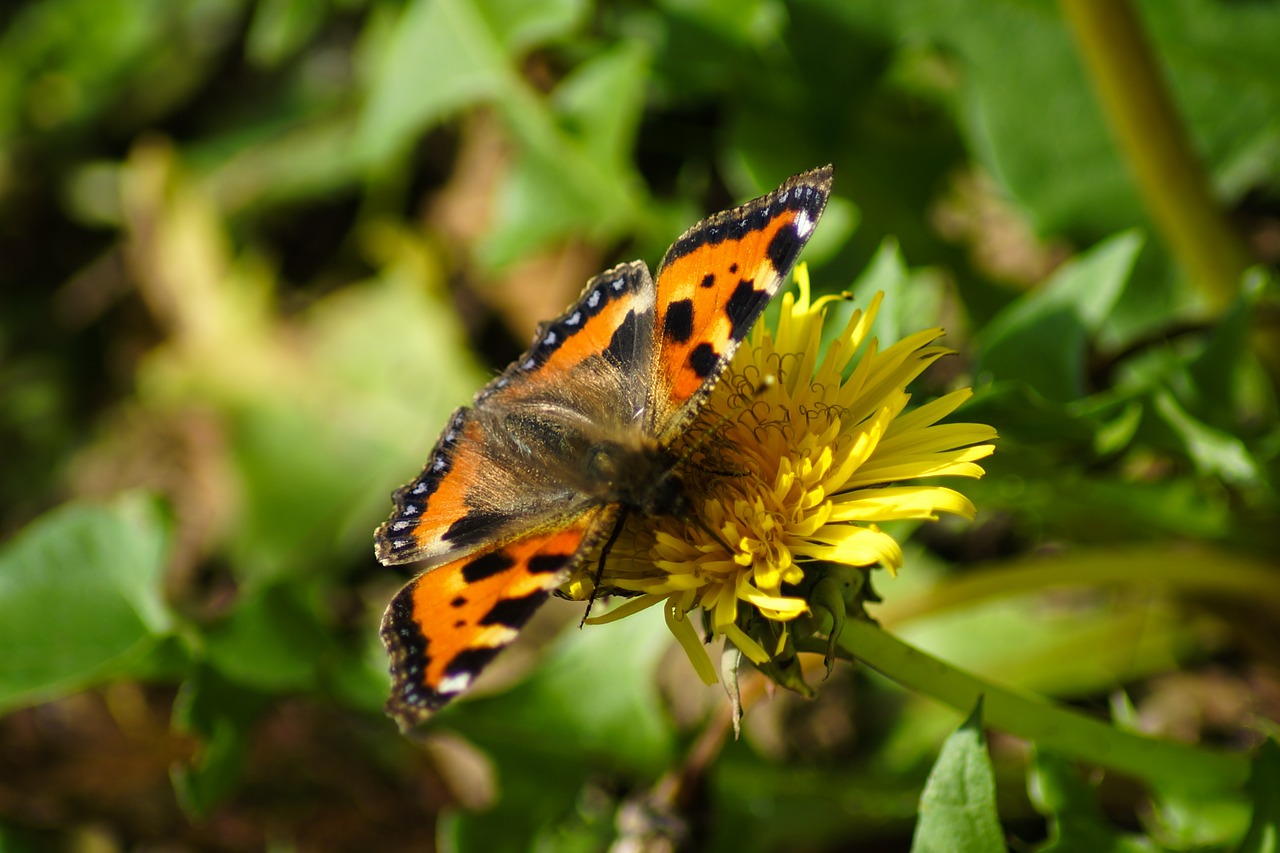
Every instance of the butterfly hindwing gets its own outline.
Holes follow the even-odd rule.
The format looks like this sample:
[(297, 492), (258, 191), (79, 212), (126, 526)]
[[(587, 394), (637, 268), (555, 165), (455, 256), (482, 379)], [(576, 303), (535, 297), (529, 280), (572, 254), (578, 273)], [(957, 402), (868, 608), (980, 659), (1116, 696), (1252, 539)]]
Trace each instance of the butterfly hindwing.
[(670, 247), (657, 273), (656, 354), (654, 362), (652, 426), (660, 439), (683, 427), (705, 393), (721, 375), (740, 343), (784, 281), (822, 214), (830, 193), (832, 170), (829, 165), (791, 178), (769, 195), (711, 217), (692, 227)]
[(381, 635), (390, 655), (393, 686), (387, 710), (405, 728), (421, 720), (467, 688), (490, 661), (516, 637), (518, 631), (555, 588), (564, 582), (582, 553), (598, 534), (598, 518), (604, 511), (589, 513), (560, 529), (533, 533), (500, 546), (489, 546), (418, 576), (403, 587), (390, 603), (382, 620)]
[(654, 285), (645, 264), (638, 262), (618, 266), (591, 279), (577, 302), (559, 318), (541, 325), (529, 350), (478, 393), (472, 406), (456, 410), (418, 478), (394, 492), (392, 516), (375, 532), (375, 554), (384, 565), (422, 560), (425, 568), (444, 564), (488, 545), (506, 543), (532, 529), (541, 529), (571, 520), (589, 508), (591, 499), (575, 491), (571, 464), (553, 457), (567, 431), (577, 435), (588, 428), (606, 432), (627, 429), (632, 414), (644, 408), (652, 354)]

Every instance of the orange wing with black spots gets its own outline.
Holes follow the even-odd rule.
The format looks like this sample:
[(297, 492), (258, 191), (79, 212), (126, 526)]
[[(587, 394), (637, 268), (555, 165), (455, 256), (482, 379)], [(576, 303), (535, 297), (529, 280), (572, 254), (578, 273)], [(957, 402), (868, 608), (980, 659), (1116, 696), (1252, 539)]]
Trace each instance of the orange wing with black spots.
[(418, 561), (428, 570), (489, 545), (510, 541), (532, 530), (569, 522), (594, 504), (573, 482), (573, 461), (553, 458), (567, 427), (581, 433), (589, 428), (607, 436), (641, 425), (635, 422), (645, 407), (653, 348), (654, 284), (642, 261), (621, 265), (590, 279), (579, 300), (563, 316), (539, 326), (531, 348), (477, 394), (473, 405), (455, 410), (419, 477), (392, 493), (393, 513), (375, 532), (375, 556), (386, 565)]
[(729, 363), (738, 346), (782, 284), (821, 217), (831, 190), (832, 170), (829, 166), (794, 176), (770, 194), (700, 222), (678, 239), (666, 253), (657, 275), (654, 376), (651, 419), (656, 436), (666, 439), (683, 427)]
[(469, 687), (480, 671), (515, 638), (519, 630), (555, 588), (564, 582), (592, 534), (594, 517), (582, 517), (565, 529), (536, 533), (498, 547), (490, 546), (416, 577), (394, 597), (383, 618), (381, 634), (390, 654), (393, 685), (387, 711), (405, 728), (421, 720)]

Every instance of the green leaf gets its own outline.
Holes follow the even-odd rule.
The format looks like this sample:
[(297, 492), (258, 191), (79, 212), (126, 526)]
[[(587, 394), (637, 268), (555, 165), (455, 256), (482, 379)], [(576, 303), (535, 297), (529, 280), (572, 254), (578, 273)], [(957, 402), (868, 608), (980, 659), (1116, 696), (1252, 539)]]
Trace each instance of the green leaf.
[(1235, 844), (1244, 836), (1249, 825), (1250, 805), (1238, 790), (1227, 790), (1191, 792), (1166, 783), (1154, 792), (1147, 822), (1149, 835), (1164, 847), (1177, 850), (1225, 848)]
[[(1085, 697), (1103, 693), (1114, 685), (1165, 673), (1182, 661), (1202, 655), (1213, 634), (1183, 612), (1152, 604), (1146, 609), (1115, 607), (1113, 602), (1087, 602), (1059, 612), (1044, 606), (1040, 594), (1003, 596), (917, 617), (899, 629), (900, 638), (927, 652), (946, 656), (947, 662), (965, 670), (999, 679), (1002, 683), (1038, 694), (1060, 697)], [(1133, 568), (1136, 578), (1154, 567), (1140, 563)], [(1106, 559), (1113, 551), (1097, 549), (1098, 559)]]
[(1119, 832), (1106, 821), (1098, 807), (1093, 789), (1076, 773), (1065, 759), (1039, 749), (1028, 775), (1029, 796), (1036, 810), (1048, 819), (1049, 829), (1047, 842), (1037, 850), (1041, 853), (1071, 853), (1075, 851), (1096, 851), (1100, 853), (1141, 853), (1157, 849), (1149, 840), (1140, 836)]
[(299, 51), (325, 20), (327, 0), (262, 0), (257, 5), (247, 36), (246, 53), (254, 63), (268, 68), (276, 66)]
[(59, 133), (60, 145), (65, 146), (68, 132), (90, 134), (96, 130), (91, 123), (108, 121), (126, 138), (137, 128), (180, 103), (214, 66), (212, 59), (224, 49), (236, 31), (242, 3), (187, 0), (44, 0), (35, 3), (5, 4), (5, 25), (0, 34), (0, 151), (20, 132)]
[(519, 98), (508, 105), (507, 115), (524, 148), (499, 192), (492, 226), (479, 247), (480, 260), (491, 268), (498, 269), (542, 247), (571, 236), (584, 236), (601, 241), (615, 238), (636, 227), (644, 212), (639, 191), (641, 184), (633, 169), (631, 155), (644, 101), (644, 82), (649, 75), (649, 50), (639, 43), (626, 42), (579, 65), (555, 90), (548, 105)]
[(1022, 380), (1047, 399), (1066, 402), (1084, 394), (1085, 359), (1090, 338), (1096, 335), (1114, 305), (1133, 266), (1142, 242), (1136, 232), (1125, 232), (1102, 243), (1061, 268), (1043, 288), (1020, 299), (1001, 312), (982, 331), (978, 338), (982, 348), (977, 369), (1003, 380)]
[(466, 0), (413, 0), (403, 13), (393, 31), (369, 83), (369, 96), (361, 117), (355, 147), (357, 157), (367, 164), (378, 164), (404, 150), (419, 132), (464, 106), (497, 96), (505, 88), (516, 85), (505, 51), (476, 5)]
[(565, 33), (576, 26), (586, 8), (582, 0), (556, 0), (471, 2), (467, 0), (413, 0), (399, 19), (372, 72), (367, 103), (361, 117), (355, 148), (358, 157), (367, 164), (376, 165), (404, 150), (419, 133), (463, 107), (490, 100), (527, 101), (533, 93), (515, 72), (515, 59), (534, 44)]
[(1239, 853), (1277, 853), (1280, 849), (1280, 748), (1274, 739), (1269, 738), (1260, 747), (1254, 759), (1251, 775), (1246, 787), (1252, 801), (1253, 814), (1247, 834), (1239, 849)]
[(657, 4), (670, 16), (685, 18), (721, 38), (757, 49), (768, 47), (782, 37), (787, 21), (787, 11), (784, 4), (774, 0), (665, 0)]
[(371, 530), (389, 511), (388, 493), (420, 469), (450, 411), (468, 400), (485, 378), (468, 352), (457, 315), (424, 286), (425, 271), (435, 262), (414, 237), (387, 227), (378, 240), (391, 258), (382, 280), (350, 286), (313, 304), (300, 320), (308, 342), (308, 368), (270, 386), (241, 385), (255, 393), (232, 408), (230, 442), (241, 481), (240, 523), (232, 533), (230, 549), (240, 578), (255, 581), (314, 574), (318, 566), (332, 566), (335, 555), (369, 555)]
[[(847, 20), (908, 45), (933, 44), (957, 58), (962, 79), (958, 107), (970, 148), (1031, 213), (1042, 233), (1085, 230), (1094, 235), (1129, 226), (1144, 217), (1132, 181), (1114, 145), (1059, 9), (1054, 4), (1003, 2), (972, 7), (943, 0), (910, 0), (889, 4), (867, 4), (825, 0), (823, 4)], [(1280, 19), (1280, 9), (1271, 4), (1223, 4), (1205, 0), (1147, 0), (1138, 4), (1157, 59), (1168, 78), (1177, 107), (1212, 172), (1216, 186), (1245, 187), (1274, 169), (1274, 159), (1259, 153), (1274, 148), (1280, 127), (1273, 119), (1280, 109), (1280, 56), (1272, 48)]]
[(0, 611), (7, 615), (0, 622), (0, 710), (77, 691), (99, 681), (145, 667), (145, 654), (172, 629), (171, 617), (160, 595), (168, 530), (153, 499), (133, 493), (106, 505), (72, 503), (40, 517), (0, 551)]
[(705, 850), (731, 851), (838, 850), (855, 848), (854, 840), (866, 841), (871, 837), (897, 837), (911, 826), (918, 804), (920, 779), (916, 774), (886, 771), (878, 760), (850, 765), (847, 761), (796, 760), (786, 761), (761, 757), (746, 739), (728, 742), (712, 768), (710, 783), (716, 819), (711, 828), (712, 838)]
[(1201, 350), (1186, 361), (1185, 381), (1176, 385), (1180, 400), (1200, 419), (1211, 426), (1227, 432), (1240, 432), (1243, 424), (1278, 423), (1276, 390), (1270, 377), (1253, 352), (1253, 333), (1258, 299), (1266, 292), (1266, 272), (1254, 269), (1246, 275), (1241, 295), (1211, 331)]
[(503, 694), (454, 703), (439, 714), (434, 724), (454, 730), (486, 752), (496, 767), (501, 800), (483, 814), (458, 813), (447, 822), (443, 830), (456, 849), (483, 851), (528, 850), (530, 838), (552, 832), (573, 813), (575, 800), (583, 794), (584, 780), (607, 766), (612, 772), (657, 776), (670, 762), (676, 738), (657, 692), (653, 670), (672, 644), (661, 615), (653, 611), (612, 623), (565, 631), (552, 647), (547, 658), (529, 678)]
[[(882, 242), (871, 260), (848, 290), (854, 298), (830, 303), (827, 308), (820, 349), (825, 350), (833, 340), (842, 335), (853, 313), (865, 309), (876, 292), (882, 292), (884, 296), (873, 327), (873, 335), (886, 345), (921, 329), (937, 319), (940, 307), (939, 290), (927, 274), (908, 270), (896, 241), (890, 238)], [(813, 288), (815, 297), (824, 290), (816, 281)], [(826, 228), (827, 220), (824, 216), (822, 228)], [(769, 322), (776, 322), (771, 315)]]
[(1146, 821), (1150, 835), (1166, 848), (1178, 850), (1229, 849), (1244, 851), (1275, 851), (1280, 848), (1280, 836), (1276, 833), (1280, 814), (1280, 765), (1274, 741), (1269, 740), (1261, 746), (1253, 758), (1250, 777), (1245, 784), (1243, 793), (1236, 788), (1192, 792), (1181, 785), (1182, 780), (1170, 780), (1154, 789)]
[(1091, 416), (1078, 413), (1064, 403), (1048, 400), (1029, 385), (1016, 381), (998, 381), (975, 388), (975, 396), (965, 404), (964, 412), (966, 420), (999, 425), (1002, 437), (1036, 446), (1062, 446), (1075, 447), (1093, 442), (1097, 431), (1102, 425), (1095, 422)]
[(271, 702), (269, 697), (230, 682), (211, 669), (200, 669), (182, 688), (175, 702), (173, 720), (176, 729), (201, 737), (202, 747), (191, 765), (175, 767), (170, 773), (179, 804), (191, 815), (206, 816), (239, 782), (252, 728)]
[(537, 45), (566, 35), (580, 25), (588, 13), (590, 5), (586, 0), (474, 0), (474, 4), (490, 26), (496, 38), (510, 54), (517, 55)]
[[(671, 637), (657, 609), (607, 624), (565, 631), (535, 674), (502, 695), (452, 705), (439, 718), (481, 746), (494, 752), (536, 736), (538, 751), (553, 754), (562, 751), (586, 752), (609, 756), (613, 762), (658, 772), (674, 747), (668, 720), (657, 693), (653, 670), (671, 646)], [(686, 665), (677, 658), (672, 665)]]
[(576, 67), (553, 91), (552, 104), (562, 122), (581, 143), (582, 152), (600, 166), (620, 171), (628, 168), (644, 103), (645, 83), (649, 75), (650, 50), (640, 41), (624, 41)]
[(1212, 539), (1230, 535), (1233, 523), (1232, 509), (1223, 490), (1205, 489), (1202, 479), (1185, 477), (1146, 481), (1127, 481), (1076, 466), (1076, 459), (1088, 459), (1087, 455), (1057, 459), (1003, 443), (994, 461), (984, 462), (990, 478), (1013, 477), (1017, 480), (1002, 487), (984, 481), (967, 486), (965, 493), (979, 505), (992, 509), (998, 506), (1014, 512), (1046, 535), (1091, 542), (1146, 540), (1166, 536)]
[(1262, 471), (1246, 445), (1239, 437), (1207, 425), (1190, 415), (1167, 390), (1155, 394), (1154, 411), (1182, 442), (1186, 453), (1201, 474), (1218, 477), (1226, 482), (1238, 485), (1258, 486), (1262, 480)]
[(997, 810), (995, 780), (981, 725), (982, 705), (980, 700), (969, 717), (947, 740), (930, 774), (920, 800), (919, 815), (912, 842), (912, 853), (928, 853), (932, 851), (1003, 851), (1007, 849)]

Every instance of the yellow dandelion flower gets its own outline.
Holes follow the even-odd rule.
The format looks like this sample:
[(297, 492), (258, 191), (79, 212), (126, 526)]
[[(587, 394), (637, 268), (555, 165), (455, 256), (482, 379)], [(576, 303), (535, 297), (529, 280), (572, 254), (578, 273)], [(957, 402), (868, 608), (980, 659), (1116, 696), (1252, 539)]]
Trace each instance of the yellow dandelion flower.
[[(774, 666), (789, 647), (788, 626), (813, 611), (815, 583), (842, 567), (899, 569), (904, 559), (900, 545), (877, 525), (895, 519), (936, 519), (943, 511), (972, 519), (976, 510), (966, 497), (947, 487), (908, 482), (942, 476), (980, 477), (984, 470), (976, 463), (993, 452), (994, 429), (980, 424), (939, 424), (972, 393), (966, 388), (907, 411), (907, 385), (949, 350), (934, 343), (943, 330), (927, 329), (883, 349), (869, 333), (884, 294), (877, 293), (865, 310), (854, 311), (845, 329), (820, 353), (827, 307), (840, 297), (810, 298), (808, 272), (802, 264), (796, 271), (798, 293), (784, 295), (776, 331), (757, 323), (676, 452), (686, 457), (682, 471), (697, 524), (676, 517), (630, 518), (606, 560), (600, 591), (630, 596), (623, 604), (588, 623), (610, 622), (657, 604), (664, 605), (668, 624), (704, 681), (714, 683), (717, 673), (688, 614), (701, 609), (708, 638), (722, 636), (759, 667)], [(587, 560), (566, 591), (576, 599), (591, 596), (595, 560)]]

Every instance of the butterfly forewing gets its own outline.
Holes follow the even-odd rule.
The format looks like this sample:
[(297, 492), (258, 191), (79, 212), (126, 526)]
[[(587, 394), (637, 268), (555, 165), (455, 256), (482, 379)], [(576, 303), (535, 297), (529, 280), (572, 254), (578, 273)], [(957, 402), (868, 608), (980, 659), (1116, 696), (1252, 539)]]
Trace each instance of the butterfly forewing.
[(830, 193), (832, 171), (830, 166), (794, 176), (772, 193), (699, 222), (671, 246), (657, 272), (656, 330), (652, 413), (654, 433), (662, 440), (681, 429), (725, 368), (740, 343), (784, 281), (821, 216)]
[(473, 406), (455, 412), (418, 478), (394, 492), (392, 516), (375, 532), (375, 555), (385, 564), (421, 561), (426, 569), (486, 547), (507, 542), (531, 530), (566, 523), (591, 508), (594, 499), (578, 491), (575, 459), (555, 459), (556, 454), (573, 453), (594, 435), (641, 429), (652, 355), (654, 284), (644, 264), (635, 261), (592, 278), (576, 304), (558, 318), (540, 326), (531, 349), (477, 394)]

